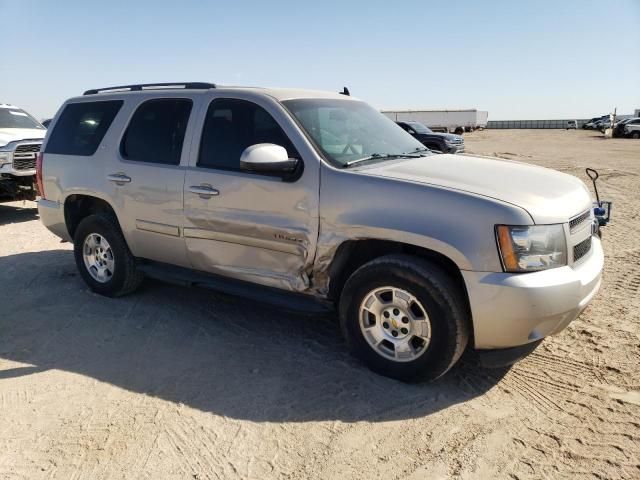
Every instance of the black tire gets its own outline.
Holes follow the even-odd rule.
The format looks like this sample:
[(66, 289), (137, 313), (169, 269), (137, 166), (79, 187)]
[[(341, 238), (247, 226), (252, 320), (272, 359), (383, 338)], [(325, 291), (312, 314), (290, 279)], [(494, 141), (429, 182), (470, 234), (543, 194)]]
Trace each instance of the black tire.
[[(138, 288), (143, 279), (143, 274), (137, 270), (135, 257), (130, 252), (116, 218), (109, 214), (94, 214), (83, 219), (77, 227), (74, 237), (74, 255), (77, 267), (82, 277), (89, 287), (95, 292), (108, 297), (118, 297), (132, 292)], [(110, 246), (112, 251), (115, 265), (112, 277), (106, 283), (101, 283), (92, 277), (84, 263), (83, 248), (85, 239), (92, 233), (98, 234), (105, 238)]]
[[(464, 295), (447, 273), (434, 263), (414, 256), (402, 254), (393, 254), (375, 259), (356, 270), (347, 281), (341, 295), (339, 307), (341, 329), (351, 351), (372, 370), (385, 376), (405, 381), (434, 380), (441, 376), (454, 366), (464, 351), (469, 338), (470, 326), (470, 317)], [(377, 353), (369, 344), (361, 331), (359, 314), (360, 306), (366, 295), (372, 290), (384, 286), (392, 286), (403, 289), (413, 295), (425, 308), (431, 324), (431, 340), (423, 354), (414, 360), (403, 362), (391, 360)]]
[(636, 131), (635, 131), (631, 134), (631, 138), (634, 139), (640, 139), (640, 132)]
[(459, 135), (463, 135), (464, 131), (464, 128), (460, 127), (458, 127), (454, 130), (454, 134)]

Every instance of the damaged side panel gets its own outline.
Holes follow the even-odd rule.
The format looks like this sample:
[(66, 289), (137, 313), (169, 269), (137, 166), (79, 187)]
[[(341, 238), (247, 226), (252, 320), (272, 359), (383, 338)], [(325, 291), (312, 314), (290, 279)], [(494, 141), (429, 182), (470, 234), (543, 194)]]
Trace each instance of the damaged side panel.
[[(315, 254), (319, 226), (319, 160), (312, 148), (276, 100), (250, 92), (222, 93), (212, 90), (204, 98), (197, 123), (202, 125), (210, 102), (218, 98), (233, 98), (252, 102), (262, 107), (276, 120), (301, 156), (304, 166), (301, 176), (293, 181), (283, 181), (281, 177), (264, 175), (237, 170), (208, 168), (197, 166), (201, 132), (196, 132), (192, 142), (191, 155), (185, 178), (183, 232), (188, 257), (193, 268), (263, 285), (298, 292), (308, 291), (310, 283), (308, 274), (311, 270)], [(206, 186), (217, 191), (215, 196), (203, 196), (193, 192), (192, 186)]]
[(317, 295), (328, 295), (331, 266), (338, 249), (343, 242), (356, 240), (383, 240), (422, 248), (436, 252), (452, 260), (460, 270), (497, 271), (501, 269), (495, 245), (494, 223), (519, 224), (530, 221), (526, 212), (490, 198), (425, 184), (389, 180), (382, 177), (367, 175), (367, 169), (339, 170), (323, 165), (321, 171), (322, 178), (321, 199), (321, 218), (317, 252), (312, 274), (312, 289)]
[(190, 261), (198, 269), (208, 271), (287, 290), (300, 291), (307, 290), (309, 283), (305, 271), (307, 263), (310, 259), (309, 248), (316, 243), (313, 237), (318, 232), (312, 230), (303, 217), (296, 220), (285, 215), (266, 212), (258, 213), (260, 207), (250, 210), (226, 208), (222, 205), (217, 208), (211, 208), (200, 199), (191, 199), (185, 213), (187, 223), (183, 231)]

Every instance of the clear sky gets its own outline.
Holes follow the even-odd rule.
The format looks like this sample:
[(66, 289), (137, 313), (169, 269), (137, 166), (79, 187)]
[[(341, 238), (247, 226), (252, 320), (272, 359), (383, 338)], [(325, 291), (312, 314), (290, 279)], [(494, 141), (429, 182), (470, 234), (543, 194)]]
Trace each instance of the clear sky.
[(381, 109), (475, 108), (489, 110), (489, 119), (581, 118), (604, 114), (618, 106), (618, 113), (631, 113), (640, 106), (640, 0), (592, 1), (430, 1), (426, 0), (304, 1), (175, 1), (0, 0), (0, 102), (15, 103), (40, 118), (51, 117), (66, 98), (80, 94), (86, 89), (120, 84), (168, 81), (208, 81), (226, 84), (339, 90), (346, 84), (354, 95)]

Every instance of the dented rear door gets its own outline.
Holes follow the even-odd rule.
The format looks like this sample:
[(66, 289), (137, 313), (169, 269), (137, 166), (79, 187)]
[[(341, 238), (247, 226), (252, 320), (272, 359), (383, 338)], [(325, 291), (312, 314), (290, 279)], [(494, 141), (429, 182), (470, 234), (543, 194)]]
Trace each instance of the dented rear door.
[(200, 128), (193, 140), (191, 159), (185, 178), (184, 195), (185, 224), (183, 230), (189, 260), (193, 268), (288, 290), (303, 291), (309, 287), (308, 274), (314, 257), (318, 233), (319, 166), (314, 158), (306, 159), (304, 171), (297, 180), (288, 182), (276, 177), (239, 171), (240, 151), (251, 143), (278, 143), (295, 155), (302, 157), (307, 146), (304, 139), (279, 103), (269, 97), (247, 93), (231, 93), (226, 95), (221, 91), (208, 94), (207, 103), (201, 110)]

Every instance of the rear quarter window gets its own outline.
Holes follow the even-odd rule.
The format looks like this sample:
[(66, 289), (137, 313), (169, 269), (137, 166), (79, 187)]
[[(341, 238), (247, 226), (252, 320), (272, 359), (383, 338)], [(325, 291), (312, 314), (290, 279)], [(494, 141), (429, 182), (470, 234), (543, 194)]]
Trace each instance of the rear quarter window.
[(66, 105), (55, 125), (45, 149), (45, 153), (85, 156), (92, 156), (96, 151), (119, 110), (123, 104), (122, 100), (74, 103)]

